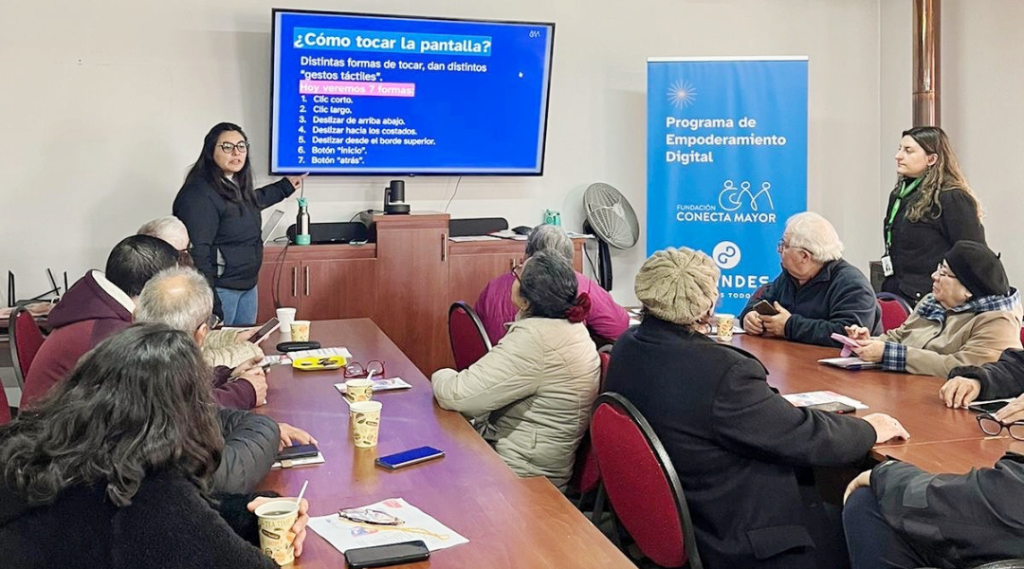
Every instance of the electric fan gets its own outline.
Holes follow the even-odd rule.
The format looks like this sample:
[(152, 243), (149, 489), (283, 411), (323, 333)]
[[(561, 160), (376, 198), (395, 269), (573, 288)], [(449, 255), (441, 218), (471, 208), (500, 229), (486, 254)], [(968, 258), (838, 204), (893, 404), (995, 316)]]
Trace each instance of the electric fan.
[(597, 271), (599, 285), (610, 291), (613, 285), (612, 268), (609, 246), (619, 249), (627, 249), (635, 245), (639, 236), (639, 227), (636, 215), (629, 203), (618, 190), (606, 183), (594, 183), (587, 188), (583, 197), (586, 220), (584, 224), (584, 231), (593, 233), (597, 236), (599, 255)]

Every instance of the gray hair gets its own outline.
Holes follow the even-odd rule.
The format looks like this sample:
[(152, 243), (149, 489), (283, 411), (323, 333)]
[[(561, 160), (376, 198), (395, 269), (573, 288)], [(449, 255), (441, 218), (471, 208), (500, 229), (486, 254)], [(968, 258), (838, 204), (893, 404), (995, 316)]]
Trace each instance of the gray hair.
[(529, 234), (524, 255), (528, 258), (542, 251), (548, 251), (563, 257), (572, 265), (574, 254), (572, 241), (561, 227), (547, 224), (536, 226)]
[(574, 305), (578, 291), (578, 283), (571, 264), (558, 253), (551, 251), (540, 251), (525, 262), (520, 275), (520, 295), (529, 302), (529, 312), (531, 316), (562, 319), (567, 317), (566, 311)]
[(787, 220), (785, 232), (787, 236), (787, 243), (790, 247), (801, 248), (807, 251), (815, 261), (823, 264), (842, 258), (844, 247), (835, 229), (829, 221), (819, 214), (809, 211), (794, 215)]
[(190, 241), (188, 230), (182, 221), (174, 216), (165, 216), (150, 221), (143, 225), (136, 233), (140, 235), (147, 235), (161, 239), (171, 244), (175, 249), (180, 251), (186, 249)]
[(206, 278), (193, 268), (172, 268), (161, 271), (146, 284), (141, 293), (134, 315), (135, 322), (163, 323), (176, 330), (193, 333), (203, 324), (209, 321), (213, 308), (213, 292)]

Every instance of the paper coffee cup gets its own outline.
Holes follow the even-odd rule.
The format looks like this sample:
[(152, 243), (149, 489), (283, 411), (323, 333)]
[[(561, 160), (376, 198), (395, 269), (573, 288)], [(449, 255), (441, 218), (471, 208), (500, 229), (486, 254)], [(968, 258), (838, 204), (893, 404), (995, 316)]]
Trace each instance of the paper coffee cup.
[(279, 565), (284, 566), (294, 562), (294, 544), (295, 535), (291, 530), (298, 517), (299, 508), (294, 499), (280, 499), (267, 502), (256, 508), (255, 513), (258, 518), (260, 547), (264, 554), (269, 557)]
[(346, 396), (353, 402), (363, 402), (372, 400), (372, 391), (373, 381), (369, 379), (350, 379), (345, 381), (346, 391)]
[(284, 332), (290, 332), (291, 323), (294, 322), (296, 314), (296, 308), (283, 307), (276, 310), (276, 316), (280, 324), (280, 329)]
[(731, 341), (733, 336), (733, 328), (735, 320), (735, 316), (731, 314), (716, 314), (717, 332), (717, 338), (722, 341), (725, 342)]
[(363, 448), (376, 447), (378, 440), (382, 404), (377, 401), (352, 402), (350, 409), (353, 440), (356, 447)]
[(310, 321), (301, 320), (291, 322), (290, 326), (292, 341), (299, 342), (304, 342), (309, 341), (310, 333)]

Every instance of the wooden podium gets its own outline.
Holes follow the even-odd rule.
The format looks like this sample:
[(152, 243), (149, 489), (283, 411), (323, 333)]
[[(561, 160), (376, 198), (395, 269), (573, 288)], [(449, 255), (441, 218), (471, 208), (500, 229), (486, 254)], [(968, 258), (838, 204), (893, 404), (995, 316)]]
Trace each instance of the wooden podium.
[[(378, 215), (374, 217), (376, 243), (354, 245), (266, 246), (258, 282), (259, 304), (258, 320), (262, 323), (274, 315), (276, 306), (296, 307), (298, 319), (319, 320), (367, 317), (372, 319), (419, 368), (427, 377), (438, 368), (453, 366), (447, 328), (447, 312), (451, 303), (461, 300), (473, 305), (486, 283), (524, 261), (525, 241), (512, 240), (451, 242), (448, 237), (449, 214), (424, 212), (407, 215)], [(574, 269), (582, 272), (584, 239), (574, 239)], [(310, 338), (316, 340), (316, 328), (314, 324)]]

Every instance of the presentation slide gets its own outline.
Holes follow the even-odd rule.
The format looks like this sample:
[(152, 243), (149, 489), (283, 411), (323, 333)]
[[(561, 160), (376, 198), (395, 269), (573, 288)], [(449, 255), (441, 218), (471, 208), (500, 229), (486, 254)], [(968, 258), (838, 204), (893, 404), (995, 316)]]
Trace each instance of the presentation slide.
[(554, 24), (543, 24), (427, 19), (274, 10), (274, 20), (270, 171), (275, 174), (290, 173), (380, 175), (426, 174), (533, 175), (542, 173)]

